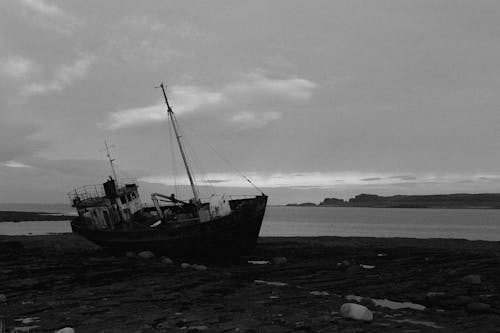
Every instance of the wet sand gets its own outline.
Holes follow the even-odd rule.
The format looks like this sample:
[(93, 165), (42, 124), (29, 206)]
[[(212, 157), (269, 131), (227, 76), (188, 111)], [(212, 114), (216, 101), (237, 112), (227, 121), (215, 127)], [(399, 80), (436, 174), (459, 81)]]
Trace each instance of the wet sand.
[[(45, 236), (0, 236), (0, 294), (6, 295), (6, 302), (0, 302), (0, 312), (8, 329), (18, 326), (40, 326), (33, 331), (50, 332), (69, 325), (79, 332), (381, 332), (495, 332), (500, 325), (500, 242), (428, 239), (324, 237), (310, 238), (261, 238), (253, 255), (229, 262), (172, 258), (173, 264), (162, 263), (159, 257), (148, 259), (106, 253), (78, 236), (65, 234)], [(357, 300), (367, 306), (375, 314), (372, 322), (361, 322), (341, 317), (339, 311), (341, 304)], [(410, 308), (392, 309), (375, 305), (371, 299), (411, 302)], [(181, 267), (182, 262), (206, 265), (207, 271)], [(248, 260), (270, 261), (270, 264), (249, 264)], [(14, 319), (39, 317), (24, 324)], [(350, 295), (361, 296), (350, 301), (345, 298)], [(481, 276), (473, 278), (462, 279), (470, 274)], [(272, 263), (275, 257), (286, 257), (282, 260)]]

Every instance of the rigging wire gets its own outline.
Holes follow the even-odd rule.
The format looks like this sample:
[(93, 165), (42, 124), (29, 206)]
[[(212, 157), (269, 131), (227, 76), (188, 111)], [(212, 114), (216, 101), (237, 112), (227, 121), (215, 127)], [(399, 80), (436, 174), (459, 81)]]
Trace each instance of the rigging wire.
[(262, 194), (264, 194), (264, 192), (258, 187), (254, 184), (253, 185), (252, 181), (237, 168), (227, 159), (220, 154), (208, 141), (209, 140), (204, 140), (197, 134), (193, 131), (187, 127), (184, 127), (188, 129), (189, 133), (194, 135), (195, 136), (201, 141), (205, 143), (219, 158), (226, 163), (231, 167), (243, 178), (253, 187), (257, 190)]
[(200, 176), (203, 187), (207, 188), (209, 193), (209, 194), (213, 195), (215, 194), (215, 190), (212, 184), (208, 181), (205, 169), (202, 162), (199, 158), (195, 151), (194, 147), (189, 140), (185, 139), (184, 141), (188, 150), (189, 158), (190, 156), (191, 161), (193, 161), (195, 168)]
[(184, 134), (182, 127), (177, 119), (177, 123), (179, 123), (178, 129), (183, 139), (185, 145), (186, 151), (190, 160), (194, 166), (197, 172), (194, 172), (194, 174), (198, 174), (200, 176), (193, 175), (193, 180), (200, 190), (199, 180), (196, 178), (199, 178), (203, 184), (204, 188), (208, 188), (208, 192), (211, 194), (215, 194), (215, 191), (212, 185), (207, 181), (202, 162), (200, 160), (195, 152), (196, 151), (191, 143)]
[[(179, 131), (184, 141), (187, 151), (189, 158), (193, 163), (195, 167), (197, 172), (201, 176), (195, 177), (194, 181), (198, 184), (197, 178), (200, 178), (202, 183), (204, 187), (208, 188), (209, 194), (215, 195), (215, 190), (213, 186), (206, 177), (205, 169), (203, 166), (203, 164), (196, 153), (196, 151), (190, 141), (184, 134), (183, 127), (185, 126), (180, 124), (178, 119), (176, 123), (179, 123)], [(200, 186), (199, 184), (196, 186)]]

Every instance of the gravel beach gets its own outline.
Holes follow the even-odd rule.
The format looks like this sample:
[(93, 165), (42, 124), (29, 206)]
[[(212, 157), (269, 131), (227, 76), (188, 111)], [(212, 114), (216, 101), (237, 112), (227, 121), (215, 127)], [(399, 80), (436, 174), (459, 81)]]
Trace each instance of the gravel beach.
[[(328, 237), (306, 238), (261, 238), (255, 251), (251, 256), (232, 261), (182, 258), (169, 258), (132, 253), (109, 254), (74, 234), (43, 236), (0, 236), (0, 317), (8, 331), (30, 328), (32, 332), (53, 332), (64, 327), (72, 327), (77, 332), (384, 332), (495, 332), (500, 325), (499, 264), (500, 242), (430, 239)], [(345, 303), (360, 303), (373, 312), (373, 321), (360, 321), (343, 317), (338, 310)]]

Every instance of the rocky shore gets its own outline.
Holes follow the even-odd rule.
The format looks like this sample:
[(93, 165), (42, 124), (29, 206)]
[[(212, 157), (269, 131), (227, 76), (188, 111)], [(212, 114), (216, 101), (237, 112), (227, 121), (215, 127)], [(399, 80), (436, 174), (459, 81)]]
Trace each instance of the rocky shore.
[[(261, 238), (254, 255), (234, 261), (169, 258), (143, 253), (109, 254), (75, 235), (64, 235), (0, 237), (0, 319), (7, 331), (53, 332), (64, 327), (71, 327), (77, 332), (377, 332), (495, 332), (500, 326), (500, 259), (500, 242), (431, 239), (427, 240), (388, 238), (352, 238), (330, 237), (308, 238)], [(373, 313), (373, 320), (361, 321), (343, 317), (339, 309), (346, 303), (363, 304)]]

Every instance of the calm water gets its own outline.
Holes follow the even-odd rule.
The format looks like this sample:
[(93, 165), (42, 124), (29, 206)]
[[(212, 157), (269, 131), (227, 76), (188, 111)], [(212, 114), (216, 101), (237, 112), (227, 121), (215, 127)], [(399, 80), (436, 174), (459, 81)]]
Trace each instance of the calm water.
[(500, 210), (472, 209), (434, 209), (372, 208), (298, 207), (276, 207), (268, 207), (261, 232), (262, 236), (362, 236), (387, 237), (438, 238), (462, 238), (474, 240), (489, 240), (500, 241)]
[(21, 203), (0, 203), (0, 211), (14, 211), (37, 212), (56, 213), (65, 214), (74, 214), (75, 209), (68, 204), (43, 204)]
[[(462, 238), (474, 240), (487, 240), (500, 241), (500, 210), (470, 209), (416, 209), (352, 208), (294, 207), (271, 206), (267, 209), (260, 235), (265, 236), (357, 236), (390, 237), (435, 238)], [(69, 221), (43, 221), (39, 222), (0, 223), (0, 234), (18, 235), (23, 234), (38, 234), (70, 232)], [(52, 205), (52, 211), (46, 205), (37, 205), (33, 207), (24, 204), (24, 209), (10, 207), (11, 210), (42, 211), (56, 213), (66, 213), (71, 212), (71, 208), (65, 205)], [(0, 210), (9, 210), (4, 204), (0, 204)]]

